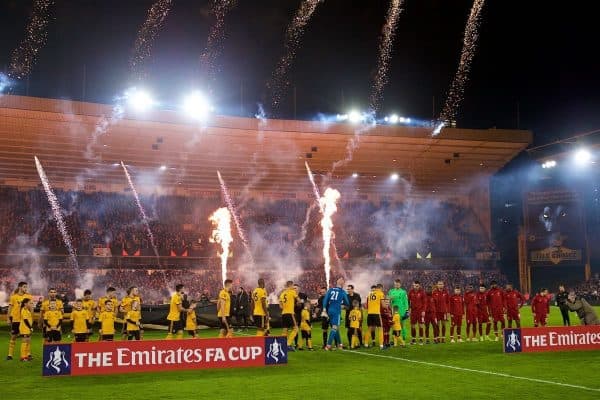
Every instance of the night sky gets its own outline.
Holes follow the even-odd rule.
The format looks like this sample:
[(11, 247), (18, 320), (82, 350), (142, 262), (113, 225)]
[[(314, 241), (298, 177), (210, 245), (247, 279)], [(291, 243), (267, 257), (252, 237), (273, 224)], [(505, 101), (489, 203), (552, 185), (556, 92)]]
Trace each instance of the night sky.
[[(591, 3), (583, 2), (553, 4), (519, 0), (487, 1), (484, 8), (479, 47), (458, 119), (458, 126), (473, 128), (517, 128), (517, 107), (520, 111), (520, 127), (533, 130), (538, 143), (600, 127), (600, 80), (597, 76), (600, 64), (596, 51), (599, 36)], [(136, 33), (153, 1), (147, 0), (57, 0), (48, 32), (48, 42), (41, 52), (30, 79), (28, 93), (33, 96), (82, 99), (82, 77), (85, 64), (87, 79), (85, 100), (97, 102), (108, 102), (128, 85), (128, 63)], [(377, 60), (378, 39), (389, 2), (382, 0), (327, 0), (319, 7), (308, 26), (289, 79), (297, 88), (297, 118), (312, 119), (319, 113), (342, 113), (352, 106), (366, 108)], [(406, 0), (404, 12), (400, 18), (387, 88), (384, 93), (382, 113), (395, 112), (405, 116), (432, 119), (434, 97), (438, 115), (461, 54), (463, 28), (473, 1), (467, 0)], [(220, 72), (212, 90), (217, 109), (221, 114), (254, 115), (258, 101), (267, 103), (265, 85), (282, 53), (285, 29), (301, 1), (295, 0), (239, 0), (238, 5), (226, 18), (226, 37), (218, 64)], [(165, 104), (176, 105), (185, 91), (193, 85), (204, 87), (199, 66), (200, 55), (206, 44), (208, 30), (213, 22), (208, 1), (176, 0), (156, 43), (148, 67), (147, 85)], [(0, 0), (0, 68), (9, 63), (11, 52), (22, 38), (33, 0)], [(294, 117), (290, 94), (281, 108), (280, 117)], [(25, 82), (13, 93), (25, 94)], [(240, 87), (243, 91), (243, 113), (241, 107)]]

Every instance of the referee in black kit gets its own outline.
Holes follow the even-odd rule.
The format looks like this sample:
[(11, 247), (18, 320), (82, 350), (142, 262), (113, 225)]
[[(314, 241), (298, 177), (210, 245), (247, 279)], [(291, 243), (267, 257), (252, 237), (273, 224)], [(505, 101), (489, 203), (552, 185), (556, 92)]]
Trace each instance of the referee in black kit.
[(565, 289), (564, 285), (559, 285), (559, 290), (555, 297), (556, 304), (559, 308), (561, 312), (562, 317), (564, 326), (570, 326), (569, 308), (566, 303), (567, 302), (568, 294)]
[[(299, 301), (295, 304), (294, 311), (295, 316), (298, 326), (299, 326), (301, 319), (301, 313), (304, 308), (305, 303), (308, 301), (308, 297), (306, 293), (301, 292), (298, 284), (294, 284), (294, 289), (298, 294)], [(298, 342), (300, 334), (297, 334), (294, 340), (296, 348), (298, 346)]]
[[(345, 320), (345, 326), (347, 331), (347, 335), (349, 346), (351, 346), (352, 332), (350, 328), (350, 323), (349, 316), (350, 312), (355, 301), (362, 307), (362, 303), (360, 294), (356, 293), (353, 285), (349, 284), (347, 287), (347, 293), (350, 304), (346, 309)], [(360, 333), (358, 336), (360, 347), (364, 346), (363, 345), (362, 335)]]

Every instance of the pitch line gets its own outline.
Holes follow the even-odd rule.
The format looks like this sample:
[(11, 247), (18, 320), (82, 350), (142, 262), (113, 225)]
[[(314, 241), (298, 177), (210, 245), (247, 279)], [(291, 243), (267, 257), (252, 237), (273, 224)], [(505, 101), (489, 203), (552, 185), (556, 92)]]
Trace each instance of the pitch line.
[(456, 370), (466, 372), (470, 372), (482, 374), (527, 381), (577, 389), (595, 392), (600, 392), (600, 388), (594, 388), (578, 385), (551, 381), (542, 379), (525, 377), (521, 376), (497, 372), (467, 368), (443, 364), (429, 362), (409, 359), (400, 357), (396, 357), (384, 355), (368, 353), (351, 350), (346, 350), (341, 353), (351, 353), (366, 356), (389, 359), (429, 366)]

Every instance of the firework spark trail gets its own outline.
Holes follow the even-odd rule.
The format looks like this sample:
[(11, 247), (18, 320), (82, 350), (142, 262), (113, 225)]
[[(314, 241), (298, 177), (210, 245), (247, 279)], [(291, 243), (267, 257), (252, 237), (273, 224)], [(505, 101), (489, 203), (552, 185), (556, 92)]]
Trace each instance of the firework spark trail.
[(221, 190), (228, 209), (234, 221), (235, 226), (239, 236), (247, 253), (250, 257), (252, 263), (254, 263), (253, 256), (247, 239), (244, 231), (241, 225), (241, 222), (238, 215), (237, 216), (235, 205), (230, 195), (226, 185), (219, 171), (217, 171), (218, 178), (220, 183)]
[(227, 263), (229, 255), (229, 249), (233, 239), (231, 232), (231, 223), (232, 215), (226, 206), (216, 210), (209, 218), (213, 225), (213, 231), (209, 242), (220, 244), (222, 250), (218, 254), (221, 259), (222, 275), (222, 283), (227, 279)]
[(332, 216), (337, 210), (337, 206), (336, 204), (340, 197), (340, 192), (334, 189), (327, 188), (324, 193), (323, 197), (320, 198), (319, 202), (320, 206), (323, 211), (323, 217), (321, 221), (321, 225), (323, 232), (323, 247), (324, 267), (327, 287), (330, 287), (330, 273), (331, 269), (330, 250), (330, 245), (332, 241), (333, 234), (332, 229), (333, 227)]
[(317, 7), (323, 0), (303, 0), (293, 19), (287, 29), (284, 46), (284, 54), (278, 63), (274, 72), (272, 79), (268, 84), (268, 88), (272, 93), (272, 110), (276, 110), (280, 104), (285, 90), (288, 84), (286, 80), (286, 75), (294, 60), (306, 27)]
[(169, 13), (172, 6), (173, 0), (158, 0), (152, 5), (148, 11), (147, 17), (145, 21), (142, 25), (138, 33), (134, 44), (133, 53), (130, 62), (130, 68), (132, 73), (140, 81), (144, 74), (143, 67), (146, 59), (150, 57), (151, 51), (154, 43), (165, 20)]
[(300, 237), (296, 240), (293, 242), (294, 247), (298, 247), (300, 243), (301, 243), (306, 239), (308, 227), (310, 220), (311, 215), (314, 209), (318, 207), (318, 202), (314, 202), (307, 208), (304, 221), (301, 227), (301, 233)]
[(47, 27), (49, 23), (50, 14), (50, 10), (54, 3), (54, 0), (35, 0), (33, 4), (33, 9), (31, 18), (27, 25), (25, 38), (13, 52), (9, 68), (9, 76), (17, 79), (21, 79), (29, 75), (35, 62), (40, 49), (45, 43), (47, 39)]
[(200, 58), (201, 66), (203, 73), (211, 83), (215, 81), (217, 72), (216, 60), (222, 49), (222, 45), (225, 35), (225, 18), (230, 11), (236, 6), (237, 0), (212, 0), (212, 12), (214, 13), (216, 20), (214, 24), (211, 28), (209, 34), (206, 47)]
[(484, 6), (485, 0), (474, 0), (472, 8), (466, 25), (461, 55), (457, 71), (455, 75), (449, 90), (444, 107), (441, 113), (436, 127), (433, 133), (435, 137), (447, 123), (455, 120), (464, 94), (465, 86), (469, 78), (472, 61), (476, 53), (479, 30), (481, 12)]
[(57, 198), (53, 191), (49, 181), (37, 156), (34, 157), (36, 168), (50, 204), (54, 218), (57, 222), (57, 226), (62, 236), (63, 241), (68, 251), (70, 260), (79, 277), (79, 268), (75, 251), (63, 217), (63, 214)]
[(155, 239), (150, 227), (148, 218), (146, 213), (142, 205), (138, 194), (136, 190), (130, 175), (130, 174), (122, 160), (121, 164), (129, 185), (134, 196), (137, 205), (144, 224), (146, 228), (152, 247), (158, 262), (160, 263), (160, 258), (157, 246), (156, 245)]
[(312, 186), (313, 192), (314, 196), (315, 194), (315, 199), (317, 203), (320, 207), (321, 212), (323, 212), (323, 209), (319, 201), (321, 197), (319, 189), (314, 180), (314, 177), (309, 165), (308, 166), (308, 162), (305, 161), (305, 167), (307, 171), (308, 176)]
[(370, 111), (375, 114), (379, 109), (382, 98), (384, 88), (388, 81), (388, 71), (391, 59), (394, 39), (400, 14), (402, 13), (404, 0), (391, 0), (385, 24), (382, 29), (382, 35), (379, 47), (379, 56), (377, 69), (370, 100)]

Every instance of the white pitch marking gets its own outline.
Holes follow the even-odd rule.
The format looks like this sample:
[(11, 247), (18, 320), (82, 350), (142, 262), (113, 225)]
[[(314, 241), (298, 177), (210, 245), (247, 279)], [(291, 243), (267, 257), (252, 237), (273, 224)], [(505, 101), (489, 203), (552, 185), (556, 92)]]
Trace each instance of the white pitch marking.
[(584, 386), (550, 381), (541, 379), (525, 377), (503, 373), (459, 367), (450, 365), (408, 359), (406, 358), (389, 356), (369, 353), (347, 350), (343, 353), (350, 353), (367, 356), (390, 359), (411, 363), (450, 369), (467, 372), (472, 372), (482, 374), (502, 377), (515, 379), (552, 385), (572, 388), (596, 392), (600, 392), (600, 388), (592, 388)]

